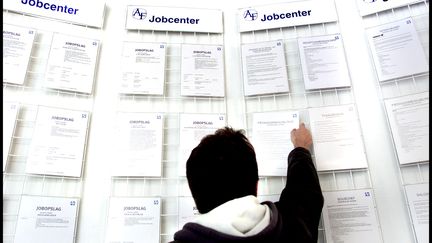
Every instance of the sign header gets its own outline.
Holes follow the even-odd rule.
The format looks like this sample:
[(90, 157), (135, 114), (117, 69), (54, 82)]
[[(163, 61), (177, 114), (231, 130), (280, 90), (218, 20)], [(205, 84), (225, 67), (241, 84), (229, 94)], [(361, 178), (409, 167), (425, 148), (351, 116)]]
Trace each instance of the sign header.
[(89, 1), (85, 0), (4, 0), (3, 5), (3, 9), (24, 13), (37, 16), (41, 16), (65, 21), (73, 23), (95, 27), (102, 28), (105, 8), (105, 3), (98, 0), (93, 0)]
[(239, 10), (238, 14), (239, 22), (239, 31), (244, 32), (257, 30), (277, 28), (318, 23), (332, 22), (338, 20), (337, 14), (334, 2), (330, 1), (314, 0), (309, 1), (305, 1), (261, 6), (244, 8)]
[(174, 31), (196, 32), (215, 33), (222, 33), (223, 31), (222, 11), (218, 10), (199, 9), (181, 8), (153, 7), (149, 6), (129, 5), (127, 9), (126, 29), (131, 30), (135, 29), (142, 30)]

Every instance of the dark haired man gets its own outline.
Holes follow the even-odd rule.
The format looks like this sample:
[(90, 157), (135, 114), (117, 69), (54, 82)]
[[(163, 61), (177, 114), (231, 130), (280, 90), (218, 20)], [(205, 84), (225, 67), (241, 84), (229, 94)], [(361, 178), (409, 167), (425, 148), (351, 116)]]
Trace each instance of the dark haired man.
[(254, 148), (242, 132), (228, 127), (218, 130), (213, 134), (204, 137), (198, 146), (194, 148), (187, 162), (186, 171), (189, 186), (198, 209), (201, 214), (194, 222), (187, 223), (182, 230), (175, 233), (173, 243), (227, 243), (231, 242), (258, 243), (317, 243), (319, 221), (323, 204), (323, 198), (318, 178), (309, 150), (312, 143), (311, 135), (302, 122), (298, 129), (292, 129), (291, 138), (294, 148), (288, 155), (288, 168), (286, 184), (277, 203), (268, 202), (260, 203), (257, 198), (258, 170)]

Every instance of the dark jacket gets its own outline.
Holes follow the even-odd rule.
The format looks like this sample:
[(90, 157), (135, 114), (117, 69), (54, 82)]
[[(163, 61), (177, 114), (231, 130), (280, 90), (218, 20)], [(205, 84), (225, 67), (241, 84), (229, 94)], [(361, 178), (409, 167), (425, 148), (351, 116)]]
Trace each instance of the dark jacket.
[(214, 230), (195, 223), (188, 223), (179, 231), (175, 233), (173, 243), (227, 243), (232, 242), (255, 243), (316, 243), (318, 236), (318, 226), (324, 201), (319, 182), (318, 176), (309, 151), (303, 148), (296, 148), (290, 152), (288, 159), (288, 168), (286, 185), (281, 194), (279, 201), (275, 203), (267, 202), (263, 203), (268, 205), (271, 211), (270, 224), (258, 234), (246, 237), (231, 236)]

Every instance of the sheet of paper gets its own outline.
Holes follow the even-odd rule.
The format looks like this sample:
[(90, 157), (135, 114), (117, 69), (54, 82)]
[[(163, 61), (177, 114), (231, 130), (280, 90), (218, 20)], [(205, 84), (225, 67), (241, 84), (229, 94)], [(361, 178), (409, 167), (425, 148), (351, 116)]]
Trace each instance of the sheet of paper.
[(384, 101), (395, 146), (399, 161), (400, 164), (405, 164), (429, 160), (429, 93), (426, 92), (389, 99)]
[(32, 140), (27, 158), (26, 173), (66, 176), (76, 177), (80, 177), (82, 168), (89, 117), (89, 113), (85, 111), (79, 111), (40, 106), (38, 110)]
[(244, 44), (241, 46), (242, 54), (242, 64), (245, 96), (274, 93), (288, 92), (289, 90), (287, 71), (284, 48), (283, 41), (279, 40), (277, 41), (273, 41), (254, 43)]
[(253, 113), (253, 122), (251, 143), (254, 147), (258, 164), (259, 175), (264, 176), (287, 176), (287, 171), (288, 163), (287, 161), (288, 155), (294, 147), (291, 141), (290, 134), (293, 129), (299, 127), (299, 113), (296, 111), (284, 111), (280, 112), (273, 112)]
[(179, 176), (186, 176), (186, 162), (189, 157), (192, 150), (200, 143), (201, 139), (207, 135), (214, 133), (217, 129), (222, 128), (226, 126), (226, 122), (225, 115), (221, 114), (193, 114), (181, 113), (180, 116), (180, 135), (179, 142), (180, 140), (179, 153), (179, 170), (178, 172)]
[(271, 195), (258, 195), (257, 197), (260, 202), (268, 201), (272, 202), (276, 202), (279, 201), (280, 197), (279, 193), (278, 195), (273, 195), (273, 194)]
[(118, 129), (116, 142), (118, 150), (117, 154), (118, 158), (114, 161), (115, 165), (112, 174), (114, 176), (161, 176), (162, 158), (163, 123), (163, 114), (153, 113), (118, 113), (117, 122)]
[(384, 81), (409, 75), (421, 73), (429, 71), (429, 65), (414, 25), (413, 19), (407, 18), (398, 21), (370, 28), (366, 31), (368, 40), (371, 49), (379, 81)]
[(75, 198), (47, 197), (33, 196), (22, 195), (21, 201), (16, 228), (14, 240), (15, 243), (41, 243), (54, 242), (71, 243), (75, 242), (75, 229), (77, 218), (79, 200)]
[(7, 24), (3, 24), (3, 83), (10, 83), (22, 85), (24, 83), (29, 62), (36, 31), (32, 29)]
[(178, 229), (182, 229), (185, 224), (192, 221), (197, 218), (198, 215), (200, 215), (194, 201), (193, 197), (179, 197), (178, 200), (178, 211), (179, 209), (178, 216)]
[(19, 103), (13, 102), (3, 102), (3, 157), (3, 172), (5, 172), (10, 148), (14, 131), (16, 122), (17, 115), (19, 111)]
[(303, 73), (303, 78), (306, 90), (321, 89), (329, 88), (346, 87), (350, 87), (350, 78), (347, 66), (341, 35), (339, 34), (332, 34), (334, 35), (319, 36), (298, 38), (299, 50)]
[(120, 90), (121, 93), (132, 94), (140, 94), (163, 95), (164, 90), (166, 44), (162, 43), (127, 42), (123, 42), (123, 50), (121, 64), (122, 62), (122, 78)]
[(311, 108), (309, 110), (311, 132), (313, 140), (313, 145), (317, 168), (318, 171), (363, 168), (367, 168), (367, 162), (363, 144), (359, 122), (355, 106), (352, 104), (347, 105), (333, 106)]
[(326, 243), (362, 243), (366, 242), (371, 243), (381, 243), (382, 241), (376, 211), (375, 211), (373, 195), (371, 190), (368, 189), (364, 190), (339, 191), (327, 192), (323, 192), (324, 200), (324, 204), (322, 214), (326, 238)]
[(224, 62), (223, 53), (224, 53), (223, 46), (219, 45), (207, 45), (187, 44), (183, 44), (181, 54), (181, 96), (200, 96), (223, 97), (225, 96)]
[(414, 185), (409, 185), (405, 186), (406, 193), (408, 201), (408, 205), (410, 210), (412, 222), (414, 226), (415, 234), (418, 243), (429, 243), (429, 184), (416, 184)]
[(160, 198), (138, 198), (140, 197), (116, 198), (112, 197), (110, 200), (108, 220), (107, 221), (106, 234), (105, 243), (112, 243), (125, 242), (130, 243), (140, 243), (144, 242), (149, 243), (159, 243), (160, 231), (160, 222), (161, 200)]
[(82, 37), (64, 35), (55, 33), (53, 37), (46, 70), (44, 86), (48, 88), (72, 91), (90, 94), (92, 91), (94, 80), (95, 69), (97, 61), (99, 46), (99, 40), (82, 38)]

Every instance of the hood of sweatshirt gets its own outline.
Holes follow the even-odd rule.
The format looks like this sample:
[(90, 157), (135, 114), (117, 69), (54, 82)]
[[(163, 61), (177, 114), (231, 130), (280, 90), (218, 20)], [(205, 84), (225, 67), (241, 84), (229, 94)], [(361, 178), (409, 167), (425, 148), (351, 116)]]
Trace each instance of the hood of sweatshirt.
[(174, 239), (178, 242), (198, 242), (202, 243), (231, 242), (272, 242), (278, 238), (283, 226), (275, 205), (271, 202), (267, 202), (260, 204), (257, 198), (253, 196), (247, 196), (241, 198), (235, 199), (227, 202), (207, 213), (199, 216), (192, 222), (187, 224), (179, 231), (174, 235)]

